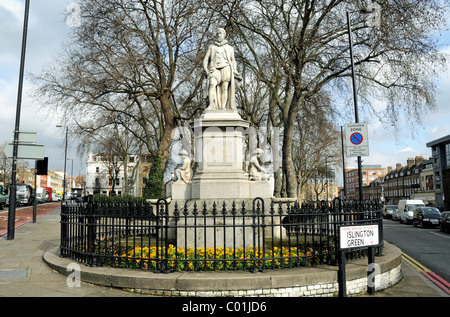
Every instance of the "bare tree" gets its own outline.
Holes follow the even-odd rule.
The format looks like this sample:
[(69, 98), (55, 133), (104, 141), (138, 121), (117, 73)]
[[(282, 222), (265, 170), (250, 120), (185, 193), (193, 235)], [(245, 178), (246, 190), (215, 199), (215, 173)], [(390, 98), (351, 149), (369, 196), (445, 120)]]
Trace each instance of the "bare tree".
[[(432, 38), (433, 32), (445, 27), (445, 14), (450, 2), (446, 0), (423, 1), (417, 0), (373, 1), (380, 4), (380, 25), (367, 24), (367, 15), (360, 13), (372, 0), (275, 0), (235, 1), (211, 1), (211, 5), (226, 19), (240, 45), (245, 46), (243, 58), (247, 59), (247, 65), (252, 66), (253, 71), (268, 88), (275, 108), (271, 112), (278, 112), (283, 130), (282, 159), (283, 174), (285, 178), (287, 195), (294, 198), (298, 192), (294, 159), (294, 144), (297, 114), (309, 103), (304, 101), (323, 91), (344, 99), (351, 95), (351, 70), (346, 13), (352, 11), (351, 20), (353, 44), (355, 52), (355, 63), (359, 97), (363, 96), (361, 105), (370, 115), (374, 115), (383, 120), (395, 120), (397, 111), (406, 111), (410, 120), (420, 121), (420, 113), (425, 109), (435, 107), (435, 90), (434, 81), (438, 67), (443, 67), (444, 58)], [(333, 106), (336, 114), (342, 111), (336, 108), (337, 102)]]
[(303, 189), (311, 180), (315, 181), (319, 172), (323, 175), (325, 170), (324, 166), (328, 167), (332, 164), (336, 165), (341, 162), (341, 153), (340, 134), (332, 122), (332, 115), (329, 111), (330, 107), (330, 98), (319, 93), (312, 98), (305, 100), (308, 104), (302, 106), (298, 114), (295, 124), (295, 130), (293, 142), (293, 157), (294, 167), (296, 172), (298, 197)]
[(201, 105), (198, 96), (202, 81), (202, 71), (198, 66), (201, 61), (210, 18), (201, 7), (201, 2), (194, 2), (187, 0), (81, 0), (79, 3), (81, 11), (81, 26), (74, 29), (70, 43), (56, 61), (40, 75), (35, 77), (37, 86), (36, 96), (45, 100), (43, 104), (55, 107), (56, 111), (69, 121), (76, 120), (79, 126), (91, 126), (92, 122), (103, 122), (105, 117), (112, 116), (128, 122), (135, 122), (138, 126), (123, 125), (126, 129), (145, 144), (146, 150), (155, 157), (160, 157), (163, 168), (166, 164), (174, 130), (180, 120), (186, 119), (185, 114), (192, 116)]

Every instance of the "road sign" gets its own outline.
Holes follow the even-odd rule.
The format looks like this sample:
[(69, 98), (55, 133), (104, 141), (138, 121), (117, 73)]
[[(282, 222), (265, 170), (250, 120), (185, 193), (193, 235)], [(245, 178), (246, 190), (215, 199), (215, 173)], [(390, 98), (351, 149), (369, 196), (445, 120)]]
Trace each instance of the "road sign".
[(347, 157), (369, 156), (369, 148), (367, 127), (367, 123), (356, 123), (352, 124), (347, 124), (345, 127), (345, 136), (346, 134), (345, 143), (346, 153)]
[[(36, 132), (26, 131), (19, 131), (18, 138), (17, 159), (44, 160), (44, 145), (36, 145), (37, 134)], [(4, 152), (7, 158), (13, 158), (13, 153), (14, 143), (10, 143), (5, 146)], [(13, 137), (14, 140), (14, 134)]]
[[(37, 134), (36, 132), (26, 131), (19, 131), (19, 136), (18, 138), (19, 144), (36, 144)], [(13, 135), (13, 140), (14, 138), (14, 133)]]
[[(17, 158), (19, 159), (42, 160), (44, 159), (44, 145), (28, 144), (18, 144), (18, 149)], [(11, 143), (7, 144), (4, 150), (5, 155), (9, 158), (13, 158), (13, 145), (14, 144)]]
[(340, 248), (343, 249), (357, 248), (374, 246), (379, 245), (379, 230), (378, 225), (363, 225), (359, 226), (340, 226)]

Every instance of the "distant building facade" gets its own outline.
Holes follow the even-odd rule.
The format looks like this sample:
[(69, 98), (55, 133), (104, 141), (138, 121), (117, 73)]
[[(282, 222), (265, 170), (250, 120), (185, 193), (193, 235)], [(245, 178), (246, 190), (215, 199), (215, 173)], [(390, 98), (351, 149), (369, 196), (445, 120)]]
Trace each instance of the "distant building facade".
[[(419, 156), (415, 158), (408, 158), (406, 166), (402, 166), (401, 163), (397, 163), (395, 170), (388, 166), (388, 172), (384, 179), (384, 193), (383, 199), (386, 204), (390, 205), (394, 205), (398, 204), (398, 201), (404, 199), (422, 199), (421, 194), (421, 174), (427, 165), (423, 163), (425, 162), (423, 157)], [(431, 204), (435, 197), (429, 197), (426, 202)]]
[[(107, 153), (93, 153), (89, 152), (87, 156), (86, 169), (86, 194), (90, 195), (99, 194), (108, 196), (115, 195), (130, 195), (138, 197), (142, 197), (148, 176), (149, 169), (153, 161), (152, 155), (129, 155), (126, 163), (120, 158)], [(125, 174), (125, 168), (127, 171)]]
[[(359, 190), (358, 169), (350, 168), (345, 170), (345, 191), (346, 199), (351, 200), (359, 200)], [(384, 178), (386, 174), (386, 168), (381, 167), (381, 165), (361, 165), (362, 177), (362, 184), (363, 188), (370, 185), (371, 182), (375, 181), (380, 178)], [(366, 200), (366, 197), (364, 197), (364, 190), (363, 195), (364, 200)]]
[(432, 154), (433, 173), (434, 183), (433, 183), (436, 200), (436, 204), (440, 209), (450, 210), (450, 135), (437, 139), (426, 144), (427, 146), (431, 148)]

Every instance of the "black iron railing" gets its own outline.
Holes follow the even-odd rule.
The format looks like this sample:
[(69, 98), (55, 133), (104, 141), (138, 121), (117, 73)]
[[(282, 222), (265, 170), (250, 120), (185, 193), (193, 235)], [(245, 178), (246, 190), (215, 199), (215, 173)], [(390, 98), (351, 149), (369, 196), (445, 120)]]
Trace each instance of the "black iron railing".
[[(341, 202), (338, 198), (329, 204), (324, 202), (311, 204), (269, 204), (259, 197), (249, 204), (222, 204), (182, 206), (174, 203), (172, 210), (166, 201), (161, 199), (156, 205), (129, 203), (99, 203), (93, 202), (73, 204), (63, 204), (61, 214), (61, 241), (60, 252), (62, 257), (68, 257), (88, 265), (136, 268), (160, 272), (214, 270), (249, 270), (253, 272), (321, 264), (337, 264), (339, 225), (379, 224), (382, 242), (381, 214), (378, 202), (373, 202), (361, 204), (357, 202)], [(365, 255), (360, 251), (346, 252), (348, 257)]]

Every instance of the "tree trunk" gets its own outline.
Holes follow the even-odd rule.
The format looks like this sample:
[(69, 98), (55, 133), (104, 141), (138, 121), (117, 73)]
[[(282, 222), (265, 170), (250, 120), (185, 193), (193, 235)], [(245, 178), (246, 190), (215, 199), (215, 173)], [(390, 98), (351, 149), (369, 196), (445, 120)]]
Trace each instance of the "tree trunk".
[(170, 106), (170, 92), (165, 92), (160, 98), (161, 108), (163, 113), (164, 119), (164, 128), (163, 133), (161, 137), (161, 141), (157, 153), (161, 160), (161, 169), (165, 170), (168, 160), (169, 156), (170, 146), (172, 142), (172, 138), (173, 132), (176, 127), (176, 122), (173, 111)]
[(292, 120), (288, 120), (285, 124), (285, 130), (283, 140), (282, 159), (283, 165), (282, 163), (283, 169), (283, 175), (286, 182), (286, 193), (289, 198), (297, 197), (297, 186), (296, 175), (294, 165), (292, 158), (293, 152), (293, 135), (294, 129)]
[(282, 156), (282, 160), (283, 176), (286, 182), (286, 193), (289, 198), (297, 197), (297, 184), (296, 173), (294, 165), (293, 156), (293, 139), (295, 128), (295, 119), (298, 112), (300, 101), (300, 96), (298, 92), (294, 92), (292, 99), (291, 104), (288, 110), (287, 114), (284, 115), (284, 132), (283, 139)]

